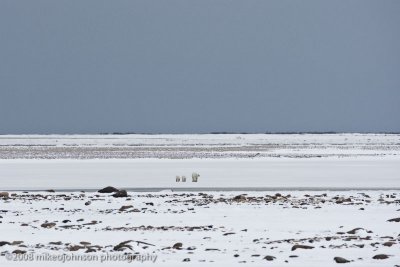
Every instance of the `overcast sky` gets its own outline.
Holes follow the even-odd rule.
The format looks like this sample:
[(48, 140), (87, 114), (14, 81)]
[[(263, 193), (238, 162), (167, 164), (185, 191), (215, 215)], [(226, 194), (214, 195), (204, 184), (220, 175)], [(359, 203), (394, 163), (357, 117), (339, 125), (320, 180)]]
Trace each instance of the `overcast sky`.
[(18, 0), (0, 0), (0, 133), (89, 133), (122, 132), (186, 133), (221, 131), (240, 132), (325, 131), (367, 132), (400, 131), (400, 1), (380, 0), (327, 1), (207, 0), (196, 1), (186, 0), (128, 0), (124, 1), (78, 0)]

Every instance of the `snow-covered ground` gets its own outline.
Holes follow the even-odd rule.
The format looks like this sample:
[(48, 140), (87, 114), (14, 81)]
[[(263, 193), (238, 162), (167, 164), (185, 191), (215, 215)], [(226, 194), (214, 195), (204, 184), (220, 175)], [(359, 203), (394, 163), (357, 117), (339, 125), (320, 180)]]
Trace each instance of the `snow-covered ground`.
[[(400, 188), (400, 157), (373, 158), (369, 157), (355, 157), (353, 158), (299, 158), (295, 159), (285, 158), (233, 159), (113, 159), (91, 160), (48, 160), (28, 159), (14, 160), (0, 160), (0, 173), (1, 181), (0, 190), (62, 189), (94, 189), (109, 185), (126, 188), (235, 188), (239, 190), (243, 188), (364, 188)], [(176, 175), (184, 175), (188, 178), (186, 183), (174, 181)], [(191, 181), (192, 172), (200, 173), (200, 178), (196, 184)]]
[[(348, 266), (394, 266), (399, 263), (400, 222), (388, 221), (400, 217), (400, 191), (357, 191), (335, 192), (326, 191), (234, 192), (178, 192), (141, 193), (129, 192), (128, 198), (115, 198), (108, 194), (76, 192), (70, 193), (57, 192), (53, 193), (43, 192), (27, 193), (15, 192), (7, 199), (1, 200), (0, 242), (4, 241), (1, 249), (0, 266), (54, 266), (61, 263), (38, 261), (35, 257), (42, 255), (97, 255), (91, 262), (67, 262), (67, 266), (98, 266), (102, 258), (106, 260), (106, 255), (134, 255), (153, 260), (160, 266), (227, 266), (246, 265), (259, 266), (263, 265), (278, 266), (336, 266), (335, 257), (342, 257), (349, 261)], [(106, 261), (105, 266), (126, 266), (133, 263)], [(20, 260), (32, 258), (33, 262), (7, 261), (7, 257)], [(24, 256), (10, 256), (16, 249), (25, 252)], [(380, 254), (388, 255), (388, 259), (373, 259)], [(267, 261), (266, 256), (273, 256), (272, 261)]]
[(206, 134), (202, 135), (23, 135), (19, 136), (9, 135), (0, 136), (0, 159), (32, 158), (49, 159), (67, 158), (71, 159), (148, 158), (176, 159), (195, 158), (253, 158), (276, 157), (295, 158), (330, 157), (345, 157), (368, 156), (373, 157), (400, 156), (400, 134), (394, 134), (259, 134)]
[[(111, 184), (115, 186), (129, 188), (197, 188), (201, 187), (216, 188), (228, 187), (241, 188), (400, 188), (400, 134), (287, 134), (283, 135), (267, 134), (252, 134), (212, 135), (205, 135), (64, 135), (0, 136), (0, 189), (93, 189)], [(184, 175), (188, 177), (188, 183), (175, 183), (175, 175)], [(191, 183), (190, 176), (194, 171), (201, 175), (198, 183)]]
[[(200, 266), (270, 265), (275, 266), (336, 266), (335, 256), (348, 260), (347, 266), (396, 266), (400, 264), (399, 242), (400, 208), (400, 134), (350, 134), (234, 135), (58, 135), (0, 136), (0, 266), (99, 266), (126, 266), (130, 264), (177, 266), (189, 265)], [(128, 189), (129, 197), (115, 198), (95, 191), (108, 185)], [(175, 175), (187, 176), (187, 182), (175, 182)], [(191, 181), (192, 172), (200, 173), (200, 177), (197, 183)], [(59, 263), (72, 258), (76, 259), (65, 263)], [(55, 192), (44, 192), (48, 189), (55, 189)]]

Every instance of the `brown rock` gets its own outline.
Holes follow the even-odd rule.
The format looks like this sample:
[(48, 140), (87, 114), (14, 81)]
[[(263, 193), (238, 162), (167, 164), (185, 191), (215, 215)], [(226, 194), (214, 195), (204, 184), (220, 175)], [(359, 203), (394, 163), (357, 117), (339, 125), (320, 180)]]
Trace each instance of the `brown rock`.
[(272, 260), (276, 259), (276, 257), (268, 255), (263, 258), (264, 259), (268, 261), (274, 261)]
[(381, 245), (385, 246), (390, 247), (395, 244), (397, 243), (390, 241), (386, 241), (388, 242), (385, 242)]
[(26, 252), (27, 251), (19, 250), (15, 250), (11, 253), (14, 254), (25, 254)]
[(125, 190), (119, 190), (119, 191), (113, 194), (112, 196), (116, 198), (125, 197), (129, 196), (127, 195), (127, 191)]
[(132, 205), (125, 205), (127, 206), (123, 206), (118, 210), (120, 211), (124, 211), (130, 208), (134, 208), (133, 207)]
[(102, 189), (98, 190), (99, 193), (112, 193), (120, 191), (114, 187), (110, 186), (108, 186)]
[(334, 257), (334, 261), (337, 263), (349, 263), (350, 261), (344, 258), (340, 257)]
[(243, 195), (238, 195), (234, 197), (233, 200), (236, 201), (246, 201), (246, 197)]
[(378, 254), (374, 256), (373, 255), (373, 259), (379, 259), (380, 260), (389, 258), (391, 256), (384, 254)]
[(85, 247), (78, 245), (74, 245), (72, 246), (71, 246), (67, 249), (70, 251), (77, 251), (81, 249), (84, 249)]
[(311, 249), (315, 248), (313, 246), (303, 245), (294, 245), (291, 250), (293, 251), (297, 249)]
[(57, 225), (55, 224), (57, 223), (45, 223), (41, 224), (41, 227), (46, 228), (51, 228)]
[(175, 243), (172, 248), (175, 249), (181, 249), (183, 245), (181, 242), (177, 242), (179, 243)]

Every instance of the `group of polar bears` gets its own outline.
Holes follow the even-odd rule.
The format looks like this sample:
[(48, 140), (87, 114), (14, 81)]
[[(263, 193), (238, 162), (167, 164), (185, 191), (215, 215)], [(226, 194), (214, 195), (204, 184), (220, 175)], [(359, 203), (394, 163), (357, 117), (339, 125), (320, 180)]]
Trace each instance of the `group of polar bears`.
[[(176, 182), (186, 182), (186, 176), (182, 175), (183, 176), (176, 176)], [(192, 182), (198, 182), (198, 178), (201, 176), (197, 173), (192, 173)]]

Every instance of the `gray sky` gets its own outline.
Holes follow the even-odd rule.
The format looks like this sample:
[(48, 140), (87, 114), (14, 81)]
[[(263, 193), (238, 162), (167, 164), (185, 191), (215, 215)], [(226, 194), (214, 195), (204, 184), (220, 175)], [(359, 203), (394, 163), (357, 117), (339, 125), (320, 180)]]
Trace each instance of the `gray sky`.
[(400, 131), (400, 1), (380, 0), (327, 1), (205, 0), (198, 1), (184, 0), (129, 0), (124, 1), (78, 0), (45, 1), (41, 0), (0, 0), (0, 133), (79, 133), (124, 132), (187, 133), (220, 131), (251, 132), (282, 131), (344, 131), (351, 132)]

